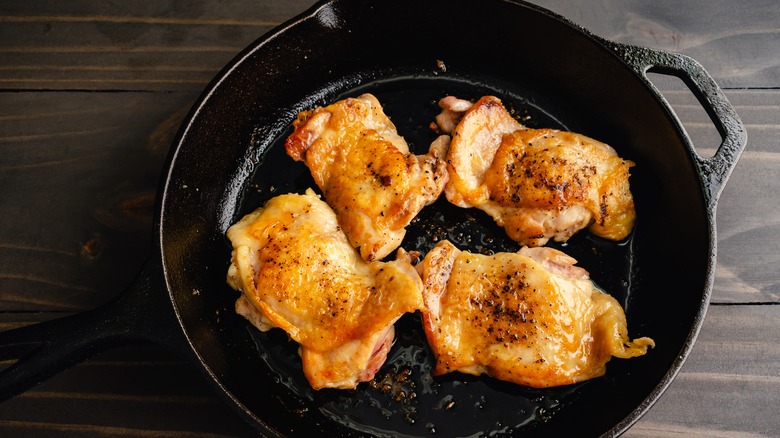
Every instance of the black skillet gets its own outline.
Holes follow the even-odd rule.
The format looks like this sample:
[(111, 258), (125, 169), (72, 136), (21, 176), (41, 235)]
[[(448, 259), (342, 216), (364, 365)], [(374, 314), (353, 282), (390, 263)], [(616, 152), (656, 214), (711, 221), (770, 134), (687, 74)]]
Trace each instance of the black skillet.
[[(197, 102), (172, 148), (160, 192), (156, 229), (159, 245), (136, 280), (115, 302), (94, 311), (0, 334), (5, 354), (31, 349), (30, 354), (3, 372), (0, 390), (4, 399), (111, 344), (132, 339), (151, 339), (194, 359), (222, 397), (262, 434), (273, 436), (416, 436), (541, 435), (611, 436), (621, 434), (651, 407), (678, 372), (698, 333), (709, 301), (715, 266), (715, 211), (717, 198), (747, 140), (740, 121), (717, 86), (699, 64), (685, 56), (605, 41), (547, 10), (518, 1), (380, 1), (334, 0), (321, 3), (257, 41), (225, 68)], [(581, 384), (546, 390), (529, 389), (489, 379), (458, 375), (431, 377), (432, 359), (423, 338), (418, 315), (407, 315), (397, 324), (398, 339), (375, 380), (353, 391), (311, 390), (302, 375), (295, 347), (281, 332), (258, 333), (231, 310), (237, 294), (224, 284), (231, 249), (223, 234), (229, 225), (276, 194), (302, 191), (313, 184), (306, 168), (286, 157), (281, 146), (298, 111), (364, 92), (374, 93), (415, 151), (424, 151), (434, 135), (428, 127), (437, 111), (436, 100), (450, 93), (466, 99), (495, 94), (528, 126), (562, 128), (582, 133), (614, 145), (620, 155), (637, 163), (630, 178), (639, 216), (634, 234), (624, 242), (607, 242), (583, 232), (560, 248), (579, 259), (595, 281), (625, 305), (631, 337), (651, 336), (658, 346), (642, 358), (610, 361), (606, 376)], [(411, 226), (403, 247), (425, 251), (438, 239), (448, 238), (462, 248), (487, 253), (517, 248), (490, 219), (476, 211), (454, 208), (442, 200), (424, 210)], [(682, 78), (711, 117), (723, 140), (712, 158), (699, 157), (669, 105), (646, 78), (648, 70)]]

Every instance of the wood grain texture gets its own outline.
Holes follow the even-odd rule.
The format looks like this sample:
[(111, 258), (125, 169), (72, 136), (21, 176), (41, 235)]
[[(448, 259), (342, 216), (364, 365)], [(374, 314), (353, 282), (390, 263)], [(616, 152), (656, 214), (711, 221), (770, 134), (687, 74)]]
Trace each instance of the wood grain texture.
[[(112, 298), (136, 274), (149, 252), (154, 199), (163, 162), (180, 121), (211, 78), (233, 57), (256, 38), (310, 6), (311, 0), (278, 1), (264, 0), (130, 2), (9, 0), (0, 2), (0, 212), (0, 331), (90, 309)], [(780, 435), (780, 348), (775, 340), (780, 336), (780, 215), (780, 3), (770, 0), (631, 1), (617, 0), (533, 0), (606, 38), (621, 42), (681, 52), (698, 60), (723, 88), (746, 126), (749, 144), (718, 201), (718, 260), (711, 306), (694, 349), (676, 380), (653, 408), (625, 435), (631, 437), (771, 437)], [(53, 436), (209, 437), (252, 436), (252, 430), (216, 396), (194, 366), (159, 348), (145, 345), (130, 345), (105, 352), (0, 405), (0, 436), (48, 437)], [(705, 112), (684, 85), (665, 76), (655, 78), (702, 156), (714, 154), (720, 139)]]
[(780, 8), (774, 0), (759, 0), (744, 2), (729, 0), (695, 0), (682, 3), (674, 0), (662, 0), (650, 2), (615, 0), (605, 0), (582, 3), (571, 0), (535, 0), (531, 2), (560, 14), (598, 35), (615, 41), (683, 53), (697, 59), (719, 83), (723, 88), (763, 88), (780, 86)]
[(780, 399), (780, 353), (774, 343), (780, 334), (780, 306), (725, 306), (713, 305), (709, 312), (693, 350), (674, 382), (658, 402), (625, 436), (630, 437), (743, 437), (776, 436), (780, 428), (780, 419), (776, 414)]
[(253, 432), (246, 423), (221, 400), (214, 393), (198, 370), (158, 347), (146, 346), (128, 346), (108, 351), (60, 374), (36, 388), (3, 404), (0, 410), (0, 436), (72, 436), (87, 437), (110, 436), (146, 437), (179, 436), (186, 437), (231, 436), (252, 436)]
[(0, 93), (0, 187), (13, 189), (0, 190), (0, 204), (4, 213), (0, 219), (0, 311), (78, 311), (92, 308), (114, 296), (136, 275), (150, 249), (154, 201), (163, 161), (180, 123), (195, 97), (191, 94), (116, 93)]
[(254, 40), (284, 21), (310, 6), (313, 1), (266, 1), (184, 2), (176, 0), (166, 0), (157, 2), (68, 2), (4, 1), (0, 6), (0, 89), (16, 90), (201, 90), (222, 67)]

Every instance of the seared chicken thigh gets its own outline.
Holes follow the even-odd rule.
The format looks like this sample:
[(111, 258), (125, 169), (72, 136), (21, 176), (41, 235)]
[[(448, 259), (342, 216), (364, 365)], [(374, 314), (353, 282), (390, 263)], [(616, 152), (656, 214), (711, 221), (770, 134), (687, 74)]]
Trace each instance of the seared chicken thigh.
[(435, 375), (457, 371), (475, 375), (486, 374), (502, 380), (533, 387), (550, 387), (575, 383), (603, 375), (610, 357), (629, 358), (644, 355), (654, 340), (644, 337), (629, 341), (625, 315), (619, 303), (612, 297), (596, 288), (584, 269), (574, 266), (577, 261), (559, 251), (549, 248), (522, 248), (518, 253), (498, 253), (491, 256), (462, 252), (446, 240), (436, 245), (418, 266), (425, 286), (423, 320), (428, 341), (436, 357)]
[(336, 211), (340, 224), (353, 246), (358, 249), (365, 260), (380, 260), (399, 246), (405, 234), (405, 228), (423, 207), (435, 201), (441, 193), (447, 180), (447, 173), (444, 158), (449, 141), (449, 136), (442, 136), (433, 143), (426, 155), (411, 155), (408, 146), (373, 95), (364, 94), (356, 98), (348, 98), (328, 106), (302, 112), (294, 123), (295, 129), (285, 143), (287, 153), (296, 160), (305, 162), (328, 204)]
[(529, 129), (514, 120), (497, 97), (485, 96), (472, 106), (465, 105), (464, 101), (448, 97), (439, 102), (443, 110), (436, 122), (441, 126), (451, 127), (461, 108), (467, 107), (454, 129), (447, 157), (450, 181), (444, 190), (449, 201), (461, 207), (476, 207), (488, 213), (516, 241), (523, 245), (542, 246), (551, 238), (560, 242), (568, 240), (575, 232), (587, 227), (595, 235), (614, 240), (621, 240), (629, 235), (635, 222), (635, 208), (628, 180), (631, 161), (621, 159), (610, 146), (580, 134), (550, 129)]
[(394, 338), (393, 323), (407, 312), (414, 312), (422, 307), (422, 284), (419, 276), (408, 260), (365, 262), (350, 244), (337, 222), (336, 214), (311, 189), (304, 195), (292, 194), (277, 196), (229, 228), (227, 234), (233, 246), (232, 258), (227, 277), (228, 284), (242, 293), (236, 304), (236, 311), (262, 331), (277, 327), (285, 330), (292, 339), (300, 344), (299, 350), (305, 375), (313, 388), (354, 388), (359, 382), (371, 380), (384, 361)]

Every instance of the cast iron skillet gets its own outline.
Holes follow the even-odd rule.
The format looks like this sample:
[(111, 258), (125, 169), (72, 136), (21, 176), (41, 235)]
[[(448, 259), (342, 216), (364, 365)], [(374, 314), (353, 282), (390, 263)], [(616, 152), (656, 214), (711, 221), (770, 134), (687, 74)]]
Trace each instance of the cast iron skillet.
[[(472, 436), (481, 434), (537, 436), (577, 432), (576, 436), (619, 435), (655, 402), (679, 370), (696, 337), (709, 301), (715, 263), (715, 211), (717, 199), (747, 140), (741, 123), (723, 94), (700, 65), (685, 56), (605, 41), (545, 9), (517, 1), (424, 1), (334, 0), (322, 2), (254, 43), (221, 72), (197, 102), (173, 146), (161, 186), (156, 227), (159, 244), (135, 282), (111, 304), (87, 313), (0, 334), (6, 355), (33, 346), (31, 353), (3, 373), (0, 388), (5, 399), (114, 342), (142, 338), (162, 343), (194, 360), (224, 399), (264, 435), (339, 436), (368, 435), (417, 436)], [(623, 242), (607, 242), (583, 232), (560, 248), (574, 256), (600, 286), (618, 298), (626, 310), (631, 337), (651, 336), (658, 346), (642, 358), (610, 361), (606, 377), (558, 389), (536, 390), (460, 374), (431, 377), (432, 358), (423, 338), (418, 315), (407, 315), (397, 324), (398, 339), (374, 382), (362, 384), (356, 391), (311, 390), (301, 373), (295, 347), (279, 330), (261, 334), (231, 310), (237, 294), (224, 284), (231, 249), (224, 235), (228, 226), (275, 194), (298, 192), (314, 186), (306, 168), (285, 155), (281, 146), (298, 111), (365, 92), (373, 92), (416, 152), (426, 150), (434, 135), (428, 127), (437, 111), (436, 100), (450, 93), (468, 99), (494, 93), (529, 126), (564, 128), (613, 144), (621, 156), (635, 161), (631, 182), (638, 212), (636, 231)], [(479, 211), (455, 208), (442, 200), (424, 210), (410, 228), (404, 247), (426, 252), (437, 239), (448, 238), (462, 248), (487, 253), (518, 248)], [(699, 157), (669, 105), (645, 77), (648, 70), (682, 78), (708, 112), (724, 140), (713, 157)]]

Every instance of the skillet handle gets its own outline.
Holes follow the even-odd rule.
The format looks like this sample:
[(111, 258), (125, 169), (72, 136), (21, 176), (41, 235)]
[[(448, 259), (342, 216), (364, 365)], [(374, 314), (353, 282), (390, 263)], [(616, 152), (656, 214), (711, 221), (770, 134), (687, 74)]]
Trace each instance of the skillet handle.
[(706, 111), (721, 137), (722, 141), (712, 158), (703, 158), (691, 150), (700, 174), (705, 182), (705, 188), (710, 204), (714, 205), (724, 185), (734, 168), (747, 143), (747, 134), (738, 115), (722, 91), (702, 65), (692, 58), (683, 54), (613, 42), (604, 42), (643, 78), (660, 100), (666, 102), (665, 98), (646, 76), (648, 72), (658, 73), (675, 76), (683, 81)]
[(170, 347), (186, 345), (183, 333), (178, 327), (166, 327), (164, 323), (175, 324), (177, 320), (164, 288), (164, 282), (161, 265), (159, 261), (147, 263), (132, 283), (114, 300), (100, 307), (86, 312), (0, 332), (0, 360), (18, 360), (0, 373), (0, 401), (10, 398), (28, 389), (59, 372), (99, 352), (119, 343), (140, 340), (152, 341)]

